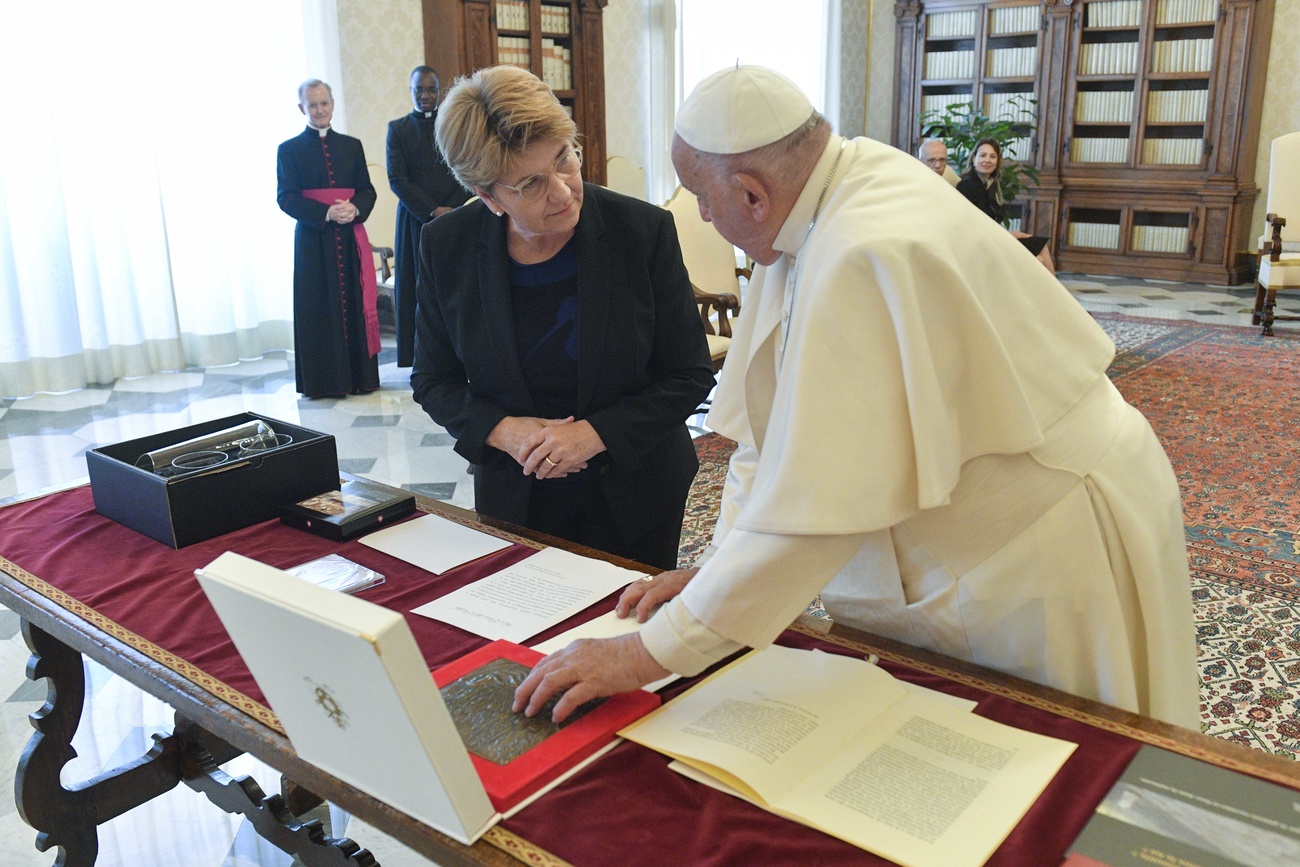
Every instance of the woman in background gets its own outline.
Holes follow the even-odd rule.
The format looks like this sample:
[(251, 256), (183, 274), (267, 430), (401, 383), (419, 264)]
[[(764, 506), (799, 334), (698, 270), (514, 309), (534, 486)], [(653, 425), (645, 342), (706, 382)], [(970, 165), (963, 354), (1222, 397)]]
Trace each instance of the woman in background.
[[(1000, 184), (1000, 175), (1002, 167), (1002, 151), (997, 139), (985, 138), (979, 140), (971, 154), (967, 171), (961, 176), (956, 188), (973, 204), (1000, 225), (1005, 225), (1005, 213)], [(1032, 236), (1019, 231), (1011, 232), (1051, 273), (1055, 273), (1054, 263), (1047, 248), (1048, 237)]]
[(675, 569), (685, 501), (699, 463), (685, 422), (714, 386), (709, 351), (671, 216), (666, 210), (582, 181), (576, 126), (541, 79), (518, 67), (498, 65), (457, 81), (442, 106), (436, 124), (436, 141), (455, 177), (479, 199), (425, 225), (421, 236), (413, 387), (415, 400), (456, 439), (455, 450), (474, 465), (475, 506), (478, 512), (664, 569)]

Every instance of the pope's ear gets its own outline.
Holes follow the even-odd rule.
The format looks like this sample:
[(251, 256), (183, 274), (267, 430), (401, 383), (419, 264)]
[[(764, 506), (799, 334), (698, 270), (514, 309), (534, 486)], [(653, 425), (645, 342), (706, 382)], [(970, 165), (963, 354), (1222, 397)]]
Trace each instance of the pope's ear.
[(745, 207), (750, 211), (752, 219), (756, 222), (763, 222), (770, 212), (771, 198), (766, 185), (757, 176), (744, 172), (737, 172), (735, 178), (743, 191)]

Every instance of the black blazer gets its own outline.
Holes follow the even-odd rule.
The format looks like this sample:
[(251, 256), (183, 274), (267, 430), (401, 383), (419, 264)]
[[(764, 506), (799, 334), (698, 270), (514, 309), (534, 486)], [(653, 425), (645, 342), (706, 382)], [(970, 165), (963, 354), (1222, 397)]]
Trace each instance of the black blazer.
[(985, 184), (983, 180), (973, 168), (962, 175), (957, 185), (957, 189), (973, 204), (1000, 225), (1004, 224), (1005, 211), (1002, 205), (998, 203), (994, 194)]
[[(581, 304), (579, 418), (588, 420), (608, 447), (597, 473), (601, 490), (625, 542), (635, 541), (656, 516), (681, 508), (699, 463), (684, 422), (714, 385), (709, 353), (671, 215), (663, 209), (588, 183), (576, 232), (579, 295)], [(455, 450), (475, 465), (476, 510), (504, 520), (526, 525), (532, 480), (510, 456), (485, 444), (490, 431), (506, 416), (537, 416), (517, 356), (508, 271), (506, 218), (494, 216), (480, 200), (424, 225), (420, 245), (415, 358), (412, 379), (414, 399), (457, 439)]]

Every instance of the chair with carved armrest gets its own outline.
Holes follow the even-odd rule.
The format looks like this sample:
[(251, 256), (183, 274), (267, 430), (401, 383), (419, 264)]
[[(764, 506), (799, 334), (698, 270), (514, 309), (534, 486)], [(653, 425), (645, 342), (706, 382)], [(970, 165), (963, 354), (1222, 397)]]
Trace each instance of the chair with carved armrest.
[(376, 259), (377, 283), (377, 309), (381, 330), (387, 333), (396, 333), (396, 304), (394, 294), (393, 272), (394, 248), (385, 246), (378, 246), (371, 244), (371, 250)]
[(1265, 232), (1259, 243), (1259, 267), (1252, 324), (1263, 325), (1263, 335), (1272, 335), (1274, 321), (1300, 321), (1300, 315), (1275, 313), (1277, 291), (1300, 291), (1300, 131), (1275, 138), (1271, 144)]
[(684, 260), (700, 311), (715, 373), (723, 367), (732, 334), (731, 319), (739, 315), (741, 308), (740, 276), (749, 279), (751, 269), (737, 266), (735, 247), (720, 235), (714, 227), (701, 218), (696, 197), (680, 185), (665, 207), (673, 214)]

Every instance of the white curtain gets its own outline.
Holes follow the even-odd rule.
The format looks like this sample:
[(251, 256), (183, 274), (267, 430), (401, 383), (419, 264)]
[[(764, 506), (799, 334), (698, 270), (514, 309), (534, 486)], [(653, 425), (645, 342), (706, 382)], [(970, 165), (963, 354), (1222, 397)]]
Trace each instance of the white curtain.
[(65, 2), (11, 4), (6, 11), (7, 45), (0, 58), (11, 124), (0, 138), (0, 396), (63, 391), (154, 371), (228, 363), (292, 345), (292, 222), (275, 206), (275, 146), (301, 130), (304, 120), (295, 107), (297, 84), (306, 77), (339, 78), (335, 0), (250, 0), (198, 5), (161, 0), (128, 0), (119, 4), (72, 0)]

